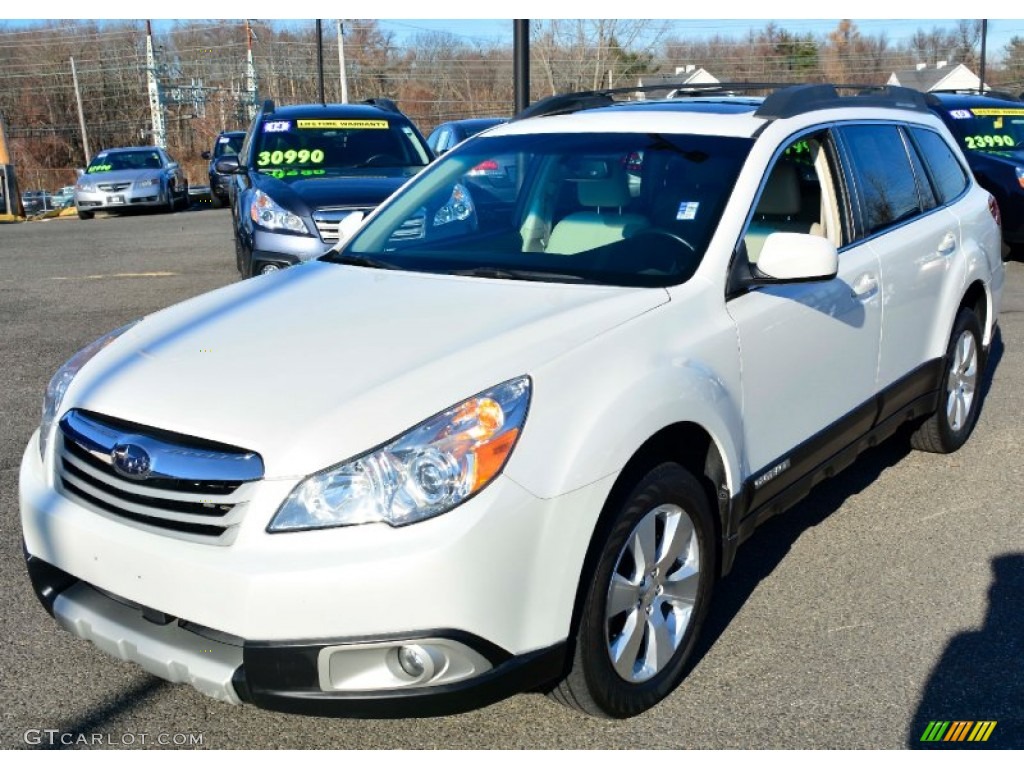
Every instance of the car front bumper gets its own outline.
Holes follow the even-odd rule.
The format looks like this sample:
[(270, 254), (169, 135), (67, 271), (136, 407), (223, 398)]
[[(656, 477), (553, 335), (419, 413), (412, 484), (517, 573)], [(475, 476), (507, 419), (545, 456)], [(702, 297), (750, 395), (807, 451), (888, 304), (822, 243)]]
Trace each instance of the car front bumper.
[(102, 211), (119, 210), (138, 207), (164, 207), (169, 203), (163, 187), (151, 187), (139, 188), (134, 186), (115, 192), (98, 191), (94, 192), (75, 191), (75, 206), (80, 211)]
[[(613, 478), (553, 499), (538, 499), (505, 476), (451, 513), (398, 529), (381, 524), (269, 535), (264, 528), (296, 480), (260, 480), (234, 544), (222, 546), (186, 541), (126, 524), (69, 499), (54, 486), (52, 469), (44, 469), (35, 435), (26, 450), (20, 475), (20, 505), (27, 563), (37, 595), (62, 626), (118, 658), (134, 661), (153, 673), (175, 682), (186, 682), (215, 698), (297, 713), (354, 716), (432, 715), (467, 710), (550, 681), (560, 675), (582, 566), (593, 526)], [(407, 645), (421, 646), (440, 668), (463, 670), (457, 677), (404, 681), (393, 665), (398, 648)]]

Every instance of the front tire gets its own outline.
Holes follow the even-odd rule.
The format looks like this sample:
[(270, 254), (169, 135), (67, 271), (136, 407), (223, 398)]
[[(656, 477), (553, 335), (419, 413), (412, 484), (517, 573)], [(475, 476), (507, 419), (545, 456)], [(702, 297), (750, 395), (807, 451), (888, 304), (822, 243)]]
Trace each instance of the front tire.
[(707, 495), (696, 478), (676, 463), (665, 463), (649, 471), (633, 488), (617, 511), (588, 586), (573, 654), (571, 670), (550, 695), (560, 703), (601, 718), (627, 718), (641, 713), (665, 698), (684, 677), (686, 665), (708, 610), (717, 568), (713, 518)]
[(944, 360), (944, 369), (938, 409), (911, 435), (911, 444), (915, 449), (936, 453), (951, 453), (959, 449), (967, 440), (975, 427), (981, 408), (981, 384), (985, 361), (982, 345), (982, 332), (980, 323), (974, 312), (966, 308), (960, 310), (955, 321)]
[(79, 210), (77, 213), (78, 218), (82, 220), (90, 220), (94, 218), (94, 212), (88, 211), (83, 211)]

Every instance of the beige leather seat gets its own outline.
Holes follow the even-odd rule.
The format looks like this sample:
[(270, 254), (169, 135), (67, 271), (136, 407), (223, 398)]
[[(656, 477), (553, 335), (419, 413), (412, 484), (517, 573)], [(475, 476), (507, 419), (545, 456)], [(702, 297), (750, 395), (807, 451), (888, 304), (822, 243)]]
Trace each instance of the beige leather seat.
[(556, 224), (550, 235), (545, 251), (549, 253), (571, 255), (620, 241), (649, 226), (647, 218), (637, 214), (624, 213), (623, 209), (630, 201), (627, 177), (622, 168), (612, 167), (608, 176), (600, 179), (576, 180), (578, 201), (582, 207), (595, 209), (569, 214)]
[(769, 235), (775, 232), (789, 232), (821, 234), (822, 229), (819, 223), (815, 222), (800, 221), (795, 218), (801, 211), (801, 190), (797, 166), (791, 162), (783, 160), (777, 163), (767, 181), (751, 222), (744, 238), (749, 262), (756, 263), (765, 241)]

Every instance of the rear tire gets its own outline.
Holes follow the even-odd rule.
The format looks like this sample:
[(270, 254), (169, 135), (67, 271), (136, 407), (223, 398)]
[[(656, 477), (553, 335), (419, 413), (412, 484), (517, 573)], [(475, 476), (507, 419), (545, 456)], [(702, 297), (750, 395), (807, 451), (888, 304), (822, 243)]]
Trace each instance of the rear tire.
[(636, 716), (661, 701), (679, 684), (708, 609), (717, 570), (712, 512), (706, 493), (696, 478), (676, 463), (665, 463), (651, 470), (636, 484), (617, 512), (591, 578), (584, 574), (587, 592), (574, 647), (571, 670), (550, 694), (557, 702), (597, 717), (622, 718)]
[(959, 449), (969, 438), (976, 424), (981, 406), (981, 385), (985, 364), (981, 326), (974, 312), (965, 308), (958, 313), (947, 348), (937, 410), (921, 424), (911, 437), (911, 446), (918, 450), (936, 453), (951, 453)]

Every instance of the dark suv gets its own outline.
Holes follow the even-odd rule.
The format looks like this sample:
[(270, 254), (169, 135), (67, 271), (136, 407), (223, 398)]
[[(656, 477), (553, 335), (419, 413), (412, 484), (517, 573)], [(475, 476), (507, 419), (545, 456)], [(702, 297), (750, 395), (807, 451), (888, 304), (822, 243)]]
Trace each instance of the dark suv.
[(1024, 102), (1006, 93), (950, 92), (929, 94), (928, 99), (932, 110), (941, 117), (959, 143), (978, 182), (995, 197), (1001, 213), (1004, 241), (1009, 245), (1024, 246)]
[(279, 107), (268, 101), (249, 129), (237, 158), (227, 157), (216, 162), (216, 171), (233, 176), (234, 198), (232, 207), (238, 269), (243, 276), (262, 274), (320, 256), (338, 242), (340, 221), (353, 212), (368, 213), (434, 158), (415, 125), (390, 100), (378, 99), (360, 104), (311, 104)]
[(212, 207), (219, 208), (229, 203), (230, 175), (217, 172), (215, 165), (218, 160), (224, 157), (238, 155), (246, 134), (245, 131), (224, 131), (219, 134), (216, 140), (212, 151), (204, 151), (200, 157), (209, 161), (208, 172)]

